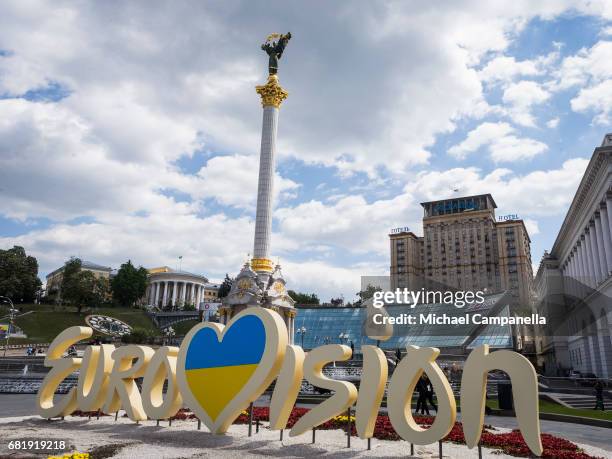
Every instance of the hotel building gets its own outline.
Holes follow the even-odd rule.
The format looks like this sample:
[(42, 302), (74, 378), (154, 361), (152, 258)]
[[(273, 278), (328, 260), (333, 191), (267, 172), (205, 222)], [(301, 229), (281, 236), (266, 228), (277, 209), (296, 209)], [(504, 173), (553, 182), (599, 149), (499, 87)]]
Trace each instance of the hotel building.
[(495, 215), (496, 204), (490, 193), (421, 203), (424, 211), (423, 220), (423, 236), (419, 237), (406, 228), (391, 231), (390, 235), (391, 267), (391, 288), (416, 290), (423, 288), (434, 290), (481, 290), (491, 293), (508, 291), (514, 306), (528, 306), (530, 302), (533, 276), (532, 272), (529, 236), (523, 220), (513, 215), (498, 222)]

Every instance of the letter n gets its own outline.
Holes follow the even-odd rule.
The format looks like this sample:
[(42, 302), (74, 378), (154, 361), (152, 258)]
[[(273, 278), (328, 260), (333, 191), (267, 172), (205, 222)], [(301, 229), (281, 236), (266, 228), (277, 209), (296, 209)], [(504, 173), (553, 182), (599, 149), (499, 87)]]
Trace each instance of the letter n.
[(489, 354), (488, 345), (483, 345), (474, 349), (467, 359), (463, 369), (463, 374), (461, 382), (461, 406), (463, 429), (467, 447), (472, 448), (477, 445), (481, 437), (486, 399), (486, 393), (487, 373), (492, 370), (501, 370), (508, 374), (512, 383), (512, 391), (518, 424), (527, 445), (534, 454), (540, 456), (543, 451), (540, 435), (537, 375), (531, 363), (524, 356), (512, 351), (502, 350)]

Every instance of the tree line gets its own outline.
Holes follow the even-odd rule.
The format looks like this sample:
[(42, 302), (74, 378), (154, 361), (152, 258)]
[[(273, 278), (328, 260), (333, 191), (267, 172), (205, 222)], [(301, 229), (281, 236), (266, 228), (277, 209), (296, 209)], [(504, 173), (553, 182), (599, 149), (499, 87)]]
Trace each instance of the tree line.
[[(73, 257), (66, 261), (63, 267), (61, 281), (58, 287), (60, 302), (76, 307), (79, 313), (84, 306), (94, 307), (109, 303), (127, 307), (134, 306), (145, 294), (148, 281), (148, 272), (143, 266), (135, 267), (130, 260), (123, 264), (112, 279), (100, 276), (89, 270), (83, 269), (82, 262), (79, 258)], [(15, 304), (34, 302), (41, 294), (42, 284), (38, 276), (38, 261), (34, 256), (28, 255), (23, 247), (16, 246), (6, 250), (0, 249), (0, 296), (7, 297)]]
[(79, 314), (83, 306), (97, 307), (112, 300), (113, 304), (126, 307), (134, 306), (145, 294), (148, 283), (148, 271), (142, 266), (136, 268), (130, 260), (123, 264), (115, 275), (109, 280), (88, 270), (82, 269), (82, 261), (78, 258), (72, 258), (65, 263), (63, 271), (60, 292), (61, 301), (76, 307)]

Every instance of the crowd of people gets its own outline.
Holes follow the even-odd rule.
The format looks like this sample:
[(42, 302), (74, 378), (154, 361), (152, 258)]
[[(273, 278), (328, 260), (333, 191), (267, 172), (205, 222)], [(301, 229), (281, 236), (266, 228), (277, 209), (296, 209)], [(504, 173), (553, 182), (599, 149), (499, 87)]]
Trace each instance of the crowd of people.
[(29, 346), (26, 350), (26, 356), (33, 356), (38, 355), (45, 354), (45, 349), (41, 347)]

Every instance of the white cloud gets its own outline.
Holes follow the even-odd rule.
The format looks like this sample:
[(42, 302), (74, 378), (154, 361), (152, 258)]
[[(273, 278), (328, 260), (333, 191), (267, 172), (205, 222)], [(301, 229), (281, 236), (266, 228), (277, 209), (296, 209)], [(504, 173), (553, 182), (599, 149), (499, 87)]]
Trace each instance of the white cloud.
[(584, 48), (574, 55), (565, 58), (557, 75), (558, 79), (551, 87), (557, 91), (575, 87), (580, 87), (578, 94), (570, 102), (573, 111), (584, 113), (593, 113), (593, 123), (605, 125), (609, 123), (612, 104), (612, 58), (612, 41), (601, 40), (589, 49)]
[(539, 226), (537, 221), (533, 219), (524, 219), (524, 222), (528, 232), (531, 238), (536, 235), (540, 233), (540, 231)]
[(290, 208), (280, 208), (275, 214), (279, 222), (280, 232), (286, 237), (302, 244), (302, 248), (323, 244), (339, 248), (355, 254), (372, 253), (385, 256), (388, 254), (388, 242), (386, 236), (392, 227), (412, 225), (420, 213), (408, 195), (401, 195), (391, 199), (380, 200), (368, 203), (364, 196), (356, 195), (342, 198), (330, 203), (325, 203), (313, 200)]
[[(3, 2), (0, 23), (2, 46), (13, 54), (0, 58), (1, 87), (13, 95), (54, 82), (64, 84), (73, 92), (63, 103), (89, 123), (92, 135), (109, 148), (107, 154), (120, 160), (154, 161), (192, 154), (194, 148), (205, 147), (243, 155), (255, 152), (258, 144), (260, 114), (253, 86), (264, 79), (265, 57), (255, 44), (263, 38), (259, 24), (270, 21), (270, 11), (245, 2), (238, 9), (203, 3), (177, 8), (162, 4), (146, 5), (127, 3), (111, 9), (102, 4), (83, 9), (72, 3), (40, 2), (36, 9), (24, 7), (21, 2)], [(332, 166), (347, 174), (363, 170), (374, 177), (381, 166), (397, 174), (428, 162), (437, 135), (455, 130), (458, 118), (481, 117), (491, 110), (484, 98), (479, 73), (473, 67), (489, 52), (503, 52), (532, 16), (555, 17), (571, 7), (564, 4), (534, 6), (528, 3), (488, 6), (469, 3), (447, 5), (441, 10), (426, 4), (391, 4), (377, 7), (365, 2), (358, 8), (325, 5), (329, 13), (321, 17), (318, 8), (273, 8), (276, 22), (294, 24), (299, 30), (283, 58), (281, 80), (291, 94), (283, 106), (279, 129), (279, 156), (293, 155), (305, 161)], [(601, 14), (601, 4), (575, 5), (575, 9)], [(318, 28), (302, 26), (316, 21)], [(519, 73), (530, 75), (532, 71), (524, 68)]]
[(516, 61), (514, 57), (508, 56), (498, 56), (487, 63), (487, 65), (478, 73), (482, 81), (490, 83), (510, 81), (519, 76), (532, 76), (539, 75), (543, 72), (538, 66), (537, 62), (533, 60)]
[[(233, 266), (237, 271), (251, 250), (253, 225), (249, 218), (231, 219), (220, 214), (202, 218), (192, 215), (165, 214), (161, 212), (145, 216), (113, 216), (94, 223), (85, 223), (76, 225), (58, 224), (43, 230), (36, 230), (21, 236), (0, 238), (0, 246), (22, 245), (39, 260), (41, 272), (48, 272), (60, 266), (72, 255), (103, 264), (116, 267), (130, 258), (134, 263), (149, 267), (165, 265), (175, 267), (178, 255), (183, 255), (182, 268), (188, 271), (199, 272), (217, 279), (222, 278), (227, 268)], [(231, 227), (231, 239), (227, 234)]]
[(465, 159), (469, 153), (473, 153), (481, 148), (494, 142), (499, 138), (506, 136), (513, 132), (514, 130), (508, 123), (500, 122), (497, 123), (487, 122), (480, 124), (480, 125), (468, 133), (466, 139), (459, 144), (454, 146), (449, 149), (448, 153), (458, 159)]
[(458, 159), (465, 159), (469, 154), (477, 151), (482, 148), (486, 147), (490, 154), (491, 159), (496, 162), (508, 162), (520, 160), (529, 159), (547, 150), (548, 147), (543, 143), (533, 139), (514, 136), (515, 129), (507, 123), (503, 122), (494, 123), (490, 122), (484, 122), (468, 133), (467, 137), (459, 144), (455, 145), (447, 152)]
[(612, 41), (606, 41), (602, 40), (589, 49), (583, 48), (577, 54), (564, 58), (558, 73), (559, 80), (557, 89), (564, 89), (578, 85), (583, 86), (589, 84), (601, 82), (612, 77), (612, 63), (609, 57), (612, 53)]
[(588, 159), (576, 158), (565, 161), (559, 169), (533, 171), (523, 175), (515, 174), (511, 170), (501, 168), (484, 175), (478, 168), (456, 168), (441, 172), (423, 172), (411, 183), (404, 190), (422, 200), (437, 200), (449, 197), (448, 193), (441, 193), (440, 190), (450, 190), (458, 183), (462, 184), (461, 195), (488, 193), (492, 194), (500, 209), (530, 217), (562, 215), (566, 212), (588, 163)]
[(558, 126), (560, 121), (559, 117), (555, 117), (546, 122), (546, 126), (552, 129), (554, 129)]
[[(296, 9), (281, 3), (265, 9), (251, 2), (174, 4), (158, 3), (82, 4), (40, 1), (33, 6), (17, 0), (0, 4), (0, 93), (15, 97), (57, 83), (70, 94), (60, 101), (30, 102), (23, 100), (0, 100), (0, 207), (3, 216), (23, 220), (50, 219), (49, 228), (1, 240), (2, 244), (20, 243), (38, 255), (43, 271), (57, 267), (71, 254), (116, 266), (128, 257), (146, 265), (172, 264), (177, 255), (185, 255), (184, 267), (216, 277), (237, 272), (252, 244), (252, 211), (261, 125), (261, 108), (253, 87), (265, 80), (266, 56), (257, 48), (264, 35), (262, 24), (290, 24), (294, 37), (281, 63), (281, 82), (291, 94), (280, 111), (278, 147), (279, 158), (294, 157), (306, 162), (328, 165), (347, 175), (358, 172), (400, 178), (431, 161), (431, 148), (441, 134), (453, 132), (463, 119), (480, 119), (501, 109), (487, 105), (481, 82), (541, 76), (544, 62), (490, 61), (483, 71), (476, 71), (490, 55), (502, 56), (521, 30), (537, 15), (547, 21), (568, 10), (611, 17), (607, 2), (567, 2), (453, 3), (442, 9), (428, 3), (322, 4)], [(388, 255), (386, 232), (391, 226), (418, 225), (421, 215), (416, 192), (376, 201), (374, 194), (350, 195), (341, 186), (335, 198), (289, 206), (281, 198), (294, 193), (301, 184), (278, 176), (280, 234), (274, 235), (273, 250), (288, 258), (288, 275), (301, 289), (300, 266), (306, 266), (309, 285), (334, 286), (334, 276), (349, 286), (357, 272), (346, 260), (320, 260), (337, 247), (356, 256), (367, 253), (379, 272)], [(506, 123), (489, 123), (493, 133), (480, 132), (453, 152), (460, 157), (484, 147), (498, 161), (533, 156), (547, 148), (543, 143), (521, 137)], [(588, 62), (596, 47), (579, 55), (575, 65), (593, 81), (589, 88), (603, 83), (606, 63)], [(246, 213), (235, 218), (212, 215), (203, 203), (209, 197)], [(201, 152), (211, 158), (200, 171), (185, 172), (177, 165)], [(516, 176), (498, 169), (499, 179), (484, 176), (489, 184), (506, 191)], [(575, 101), (576, 110), (603, 110), (588, 93)], [(482, 173), (463, 173), (453, 179), (452, 187), (463, 178), (480, 180)], [(304, 247), (317, 253), (312, 256), (290, 255)], [(574, 183), (559, 170), (552, 178)], [(81, 216), (94, 223), (66, 224)], [(525, 176), (522, 186), (533, 191)], [(569, 82), (572, 66), (567, 62)]]
[(550, 98), (550, 93), (542, 88), (537, 82), (524, 80), (510, 85), (505, 90), (502, 98), (505, 104), (509, 104), (508, 114), (515, 123), (525, 126), (535, 126), (535, 120), (531, 111), (533, 106), (544, 102)]
[(611, 121), (610, 115), (612, 112), (612, 78), (590, 87), (581, 89), (576, 97), (571, 100), (571, 106), (574, 111), (579, 112), (595, 112), (596, 114), (593, 119), (594, 123), (602, 125), (609, 125)]
[[(206, 164), (199, 170), (198, 176), (202, 179), (194, 183), (193, 196), (198, 197), (212, 197), (222, 204), (254, 210), (257, 196), (257, 184), (258, 176), (257, 172), (259, 165), (259, 159), (255, 156), (232, 155), (230, 156), (218, 156), (209, 159)], [(293, 197), (299, 185), (293, 181), (276, 174), (274, 186), (275, 204), (278, 204), (279, 197)]]

